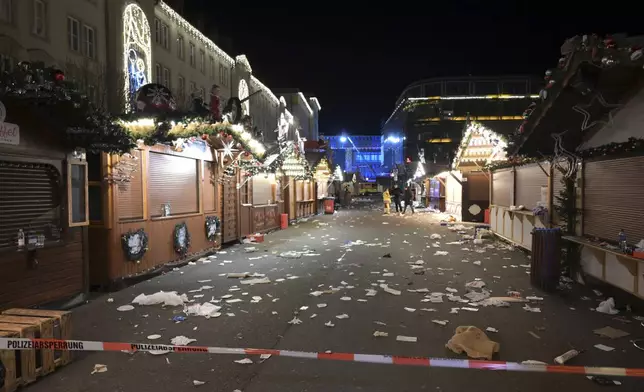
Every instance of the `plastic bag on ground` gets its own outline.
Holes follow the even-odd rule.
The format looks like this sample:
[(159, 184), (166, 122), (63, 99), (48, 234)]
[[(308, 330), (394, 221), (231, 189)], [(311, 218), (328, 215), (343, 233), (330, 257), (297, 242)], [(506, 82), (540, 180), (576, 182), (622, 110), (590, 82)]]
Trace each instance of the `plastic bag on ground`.
[(456, 328), (455, 335), (447, 342), (446, 347), (458, 354), (465, 352), (470, 358), (491, 360), (494, 353), (499, 352), (500, 348), (499, 343), (490, 340), (484, 332), (475, 326), (460, 326)]
[(183, 305), (184, 303), (189, 301), (187, 296), (183, 293), (180, 297), (176, 292), (166, 292), (160, 291), (156, 293), (149, 295), (141, 294), (134, 299), (132, 303), (140, 305), (147, 305), (145, 306), (162, 304), (165, 306), (176, 306)]
[(221, 307), (205, 301), (202, 305), (198, 304), (191, 305), (184, 308), (184, 313), (189, 316), (202, 316), (207, 318), (216, 317), (220, 316), (219, 309), (220, 311)]
[(596, 310), (598, 312), (607, 314), (612, 315), (618, 314), (619, 312), (615, 307), (615, 303), (613, 298), (612, 297), (600, 303)]

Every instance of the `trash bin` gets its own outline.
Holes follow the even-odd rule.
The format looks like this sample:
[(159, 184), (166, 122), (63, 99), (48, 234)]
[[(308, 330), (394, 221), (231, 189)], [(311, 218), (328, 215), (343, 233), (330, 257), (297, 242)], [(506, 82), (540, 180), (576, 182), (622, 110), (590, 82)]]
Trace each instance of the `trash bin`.
[(332, 214), (334, 213), (335, 205), (334, 207), (335, 202), (335, 199), (330, 197), (324, 199), (324, 210), (325, 214)]
[(281, 229), (287, 229), (288, 227), (288, 214), (284, 213), (285, 214), (281, 214)]
[(561, 268), (561, 238), (562, 234), (560, 228), (554, 228), (550, 229), (544, 228), (535, 228), (532, 232), (532, 249), (531, 268), (530, 275), (532, 284), (546, 291), (554, 291), (558, 286)]

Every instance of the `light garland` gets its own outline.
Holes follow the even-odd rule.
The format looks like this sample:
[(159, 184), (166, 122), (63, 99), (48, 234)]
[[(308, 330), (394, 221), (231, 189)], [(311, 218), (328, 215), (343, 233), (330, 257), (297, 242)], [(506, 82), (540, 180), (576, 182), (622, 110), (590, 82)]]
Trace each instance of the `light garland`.
[(317, 108), (318, 111), (321, 111), (321, 106), (318, 99), (315, 97), (311, 97), (310, 100), (314, 103)]
[(333, 175), (333, 180), (343, 182), (344, 180), (344, 178), (342, 170), (340, 166), (338, 165), (337, 164)]
[(423, 164), (419, 162), (417, 165), (417, 167), (413, 177), (414, 180), (422, 177), (425, 176), (426, 173), (424, 169)]
[(524, 99), (534, 99), (539, 98), (539, 94), (521, 95), (497, 94), (492, 95), (488, 95), (474, 96), (467, 95), (463, 96), (440, 96), (418, 97), (410, 97), (406, 99), (413, 102), (416, 101), (446, 100), (501, 100)]
[[(150, 27), (144, 12), (139, 5), (133, 3), (126, 6), (123, 13), (123, 71), (125, 76), (124, 87), (124, 108), (126, 112), (131, 111), (131, 100), (133, 92), (137, 90), (142, 86), (148, 83), (152, 80), (151, 71), (152, 67), (151, 62), (151, 38)], [(138, 58), (137, 51), (142, 51), (145, 59)], [(132, 87), (131, 78), (136, 78), (136, 84)], [(134, 55), (133, 60), (131, 55)]]
[(215, 43), (193, 26), (163, 1), (159, 1), (159, 5), (162, 11), (175, 23), (195, 38), (199, 39), (206, 48), (211, 49), (227, 62), (229, 66), (234, 66), (234, 59), (217, 46)]
[(249, 94), (249, 88), (247, 83), (245, 79), (241, 78), (239, 82), (238, 91), (238, 97), (242, 102), (243, 100), (242, 105), (244, 112), (245, 115), (250, 115), (250, 104), (249, 100), (244, 101), (244, 99), (248, 98)]
[(258, 79), (255, 76), (251, 75), (251, 86), (254, 82), (258, 88), (258, 89), (263, 91), (270, 99), (275, 105), (279, 105), (280, 103), (279, 99), (277, 98), (273, 92)]
[(310, 116), (313, 116), (314, 114), (313, 110), (312, 109), (308, 103), (306, 98), (302, 92), (298, 92), (298, 96), (300, 99), (304, 104), (308, 111)]
[(252, 69), (248, 60), (246, 56), (242, 54), (237, 56), (236, 55), (235, 62), (240, 64), (245, 67), (248, 71), (248, 72), (252, 73)]
[[(463, 154), (471, 147), (477, 148), (479, 146), (471, 144), (474, 137), (482, 137), (488, 144), (493, 146), (492, 150), (487, 149), (475, 152), (475, 155), (481, 155), (485, 161), (496, 157), (499, 152), (504, 150), (507, 146), (507, 144), (500, 135), (479, 123), (471, 122), (468, 126), (457, 151), (452, 164), (452, 169), (456, 169), (461, 162), (471, 162), (479, 160), (471, 157), (464, 157)], [(482, 153), (486, 151), (490, 151), (487, 157)]]

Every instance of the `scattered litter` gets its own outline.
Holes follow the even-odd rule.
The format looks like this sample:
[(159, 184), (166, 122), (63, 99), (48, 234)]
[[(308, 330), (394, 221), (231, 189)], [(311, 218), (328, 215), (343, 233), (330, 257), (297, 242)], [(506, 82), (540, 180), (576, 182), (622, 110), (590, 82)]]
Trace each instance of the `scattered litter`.
[(541, 337), (534, 332), (532, 331), (528, 331), (528, 333), (532, 336), (537, 339), (541, 339)]
[(490, 292), (483, 290), (482, 292), (478, 292), (472, 291), (464, 295), (467, 298), (471, 301), (477, 303), (482, 301), (490, 297)]
[(295, 317), (293, 319), (288, 322), (288, 324), (294, 325), (298, 325), (303, 323), (302, 322), (299, 318)]
[(535, 301), (543, 301), (544, 298), (542, 297), (533, 296), (530, 296), (526, 297), (526, 300)]
[(186, 320), (187, 318), (184, 316), (177, 315), (173, 317), (172, 320), (176, 322), (182, 322)]
[(458, 314), (460, 309), (461, 308), (451, 308), (450, 314)]
[(235, 317), (235, 313), (227, 313), (226, 315), (229, 317)]
[(413, 308), (406, 307), (403, 309), (411, 313), (412, 313), (416, 311), (416, 310), (417, 309)]
[(449, 322), (449, 320), (434, 320), (436, 319), (432, 320), (433, 323), (443, 326), (446, 326)]
[(264, 277), (262, 278), (257, 278), (242, 280), (239, 282), (242, 284), (249, 285), (262, 284), (266, 284), (271, 283), (271, 281), (268, 277)]
[(593, 334), (594, 333), (602, 337), (610, 338), (611, 339), (615, 339), (623, 337), (630, 335), (628, 332), (608, 326), (602, 328), (593, 330)]
[(272, 355), (270, 354), (261, 354), (260, 356), (260, 360), (263, 362), (269, 359)]
[(430, 239), (435, 240), (440, 239), (443, 237), (439, 234), (431, 234), (430, 237)]
[(615, 350), (615, 348), (601, 344), (598, 344), (594, 346), (594, 347), (600, 350), (608, 352)]
[(613, 298), (612, 297), (600, 303), (598, 307), (596, 309), (597, 312), (607, 314), (614, 315), (619, 313), (619, 312), (615, 307), (615, 303)]
[(592, 291), (596, 294), (595, 295), (600, 297), (604, 295), (603, 294), (601, 291), (595, 289)]
[(487, 327), (486, 330), (487, 332), (498, 333), (499, 331), (495, 328), (491, 327)]
[(193, 385), (196, 386), (200, 386), (205, 384), (205, 382), (197, 380), (193, 380)]
[(248, 358), (243, 358), (245, 359), (236, 360), (233, 362), (240, 364), (253, 364), (253, 362), (252, 360)]
[(114, 301), (114, 299), (112, 298), (108, 298), (106, 301), (109, 303), (113, 303)]
[(345, 296), (346, 297), (341, 297), (340, 300), (345, 301), (351, 301), (352, 298), (351, 297), (347, 297)]
[(221, 316), (221, 312), (220, 314), (219, 311), (221, 307), (208, 302), (201, 304), (196, 304), (184, 307), (184, 313), (189, 316), (202, 316), (208, 318)]
[(341, 315), (337, 315), (336, 318), (341, 319), (346, 319), (350, 317), (346, 314), (339, 314)]
[(163, 306), (176, 306), (183, 305), (184, 303), (189, 301), (186, 295), (184, 294), (180, 296), (175, 292), (166, 292), (160, 291), (156, 293), (149, 295), (141, 294), (134, 299), (132, 303), (140, 305), (152, 305), (163, 304)]
[(262, 297), (260, 296), (253, 296), (250, 302), (253, 303), (259, 303), (262, 299)]
[(479, 260), (475, 261), (474, 260), (473, 264), (479, 266), (481, 265), (481, 261), (477, 261)]
[(234, 299), (230, 299), (226, 300), (226, 303), (230, 304), (242, 302), (244, 301), (241, 299), (236, 298)]
[(232, 272), (234, 273), (229, 273), (226, 275), (228, 279), (229, 278), (245, 278), (251, 275), (247, 272), (240, 273)]
[(377, 291), (373, 289), (364, 289), (367, 291), (366, 296), (371, 297), (376, 295), (377, 293)]
[(417, 342), (417, 337), (412, 337), (408, 336), (398, 335), (396, 339), (397, 341), (406, 342)]
[(374, 323), (379, 325), (386, 326), (387, 324), (383, 322), (379, 321), (374, 321)]
[(382, 276), (385, 277), (393, 277), (394, 275), (394, 273), (390, 273), (391, 272), (387, 273), (383, 273)]
[(479, 310), (479, 308), (463, 307), (460, 308), (463, 310), (465, 310), (473, 312), (478, 312)]
[(305, 311), (308, 310), (309, 307), (307, 306), (301, 306), (299, 310), (301, 311)]
[(171, 352), (170, 350), (149, 350), (148, 353), (152, 355), (163, 355), (167, 354)]
[(317, 304), (318, 309), (319, 308), (323, 308), (327, 307), (327, 304), (325, 303), (321, 303)]
[(192, 339), (182, 335), (180, 335), (171, 339), (171, 344), (177, 346), (186, 346), (191, 343), (197, 341), (196, 339)]
[(283, 252), (279, 254), (280, 257), (290, 259), (299, 259), (302, 255), (302, 253), (301, 252), (289, 251), (287, 252)]
[(155, 340), (161, 338), (161, 335), (157, 334), (155, 334), (147, 336), (147, 339), (151, 340)]
[(135, 308), (131, 305), (122, 305), (117, 308), (117, 311), (125, 312), (126, 311), (130, 311), (134, 309)]
[(312, 319), (318, 316), (316, 315), (318, 314), (312, 314), (310, 317), (310, 319)]
[(386, 292), (393, 295), (397, 295), (397, 296), (401, 295), (401, 291), (390, 288), (389, 288), (387, 284), (381, 284), (380, 287)]
[(443, 256), (448, 255), (448, 252), (446, 251), (436, 251), (434, 255), (435, 256)]
[(420, 289), (410, 289), (406, 290), (409, 292), (416, 293), (428, 293), (429, 291), (430, 290), (426, 288), (422, 288)]
[(321, 291), (315, 291), (308, 294), (315, 297), (317, 297), (321, 295), (325, 293)]
[(456, 289), (452, 289), (454, 288), (447, 287), (446, 290), (447, 291), (450, 293), (456, 293), (459, 291)]
[(447, 342), (446, 347), (458, 354), (465, 352), (468, 357), (476, 359), (484, 359), (491, 360), (494, 353), (498, 352), (500, 348), (498, 343), (490, 340), (484, 332), (478, 328), (473, 326), (460, 326), (456, 328), (455, 335)]
[(528, 304), (524, 305), (523, 309), (529, 312), (537, 313), (541, 313), (541, 309), (539, 308), (533, 307), (529, 307), (531, 306), (527, 305)]
[(559, 365), (564, 365), (566, 362), (580, 354), (580, 352), (576, 350), (572, 349), (561, 355), (555, 358), (553, 361)]
[(421, 265), (425, 264), (424, 260), (418, 260), (413, 263), (416, 265)]
[(365, 302), (369, 302), (365, 299), (359, 299), (356, 301), (364, 303)]
[(108, 368), (107, 369), (107, 365), (101, 364), (95, 364), (93, 370), (92, 369), (91, 375), (98, 373), (102, 373), (107, 372)]
[(622, 384), (620, 381), (609, 379), (605, 377), (597, 376), (587, 376), (588, 379), (600, 385), (605, 386), (609, 386), (613, 385), (617, 386), (621, 386)]
[(382, 256), (384, 258), (390, 258), (392, 257), (390, 253), (388, 253)]
[(547, 366), (548, 364), (544, 362), (535, 360), (524, 360), (526, 361), (522, 361), (521, 364), (526, 365), (540, 365)]
[(334, 324), (330, 321), (329, 320), (326, 324), (325, 322), (325, 326), (328, 327), (333, 327), (336, 325)]
[(375, 331), (373, 334), (374, 337), (388, 337), (388, 333), (387, 332)]

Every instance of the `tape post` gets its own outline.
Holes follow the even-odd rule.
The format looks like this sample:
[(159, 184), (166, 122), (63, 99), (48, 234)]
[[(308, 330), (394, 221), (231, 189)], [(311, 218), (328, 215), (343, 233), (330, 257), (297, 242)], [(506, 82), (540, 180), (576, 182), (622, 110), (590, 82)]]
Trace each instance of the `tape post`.
[(317, 360), (325, 360), (366, 363), (411, 366), (419, 366), (435, 368), (453, 368), (521, 372), (531, 372), (586, 375), (617, 377), (644, 377), (644, 369), (633, 368), (600, 367), (524, 364), (514, 362), (454, 359), (423, 357), (411, 357), (368, 354), (346, 353), (324, 353), (269, 349), (216, 347), (204, 346), (179, 346), (159, 344), (110, 342), (71, 340), (15, 338), (0, 338), (0, 350), (15, 350), (50, 349), (64, 351), (89, 351), (136, 352), (165, 351), (179, 353), (221, 354), (234, 355), (256, 355), (269, 354), (275, 356)]

